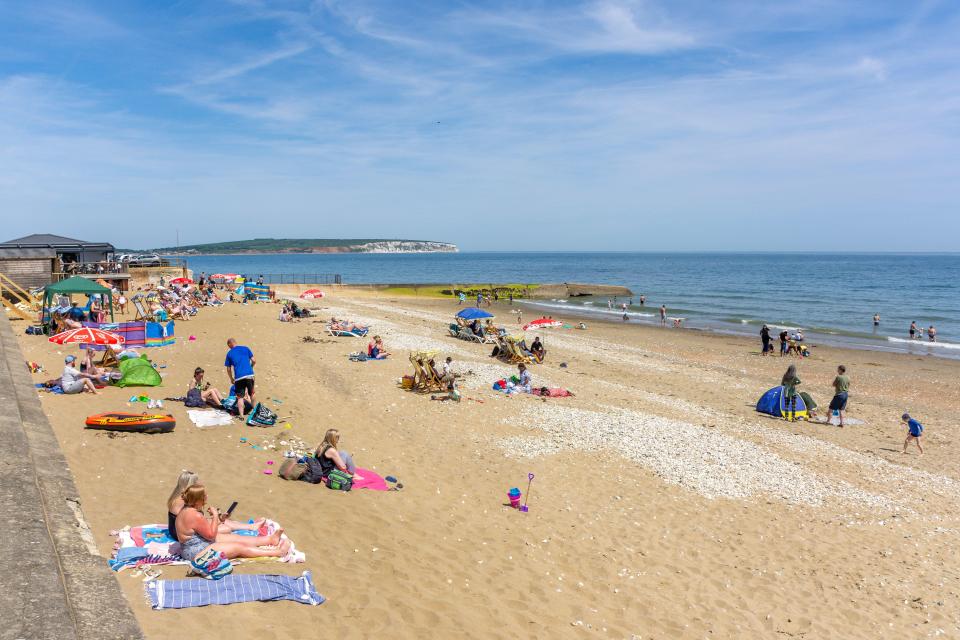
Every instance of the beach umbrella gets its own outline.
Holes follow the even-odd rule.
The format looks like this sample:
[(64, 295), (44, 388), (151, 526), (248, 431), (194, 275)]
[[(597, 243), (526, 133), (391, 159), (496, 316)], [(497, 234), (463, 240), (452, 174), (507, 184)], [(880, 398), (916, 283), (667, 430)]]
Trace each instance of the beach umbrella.
[(193, 284), (194, 282), (192, 279), (184, 277), (179, 277), (168, 281), (172, 284)]
[(73, 329), (65, 331), (50, 337), (49, 342), (63, 345), (70, 344), (118, 345), (124, 343), (124, 338), (115, 334), (95, 328), (85, 327), (77, 329)]
[(488, 318), (493, 318), (494, 314), (475, 307), (469, 307), (463, 309), (455, 315), (461, 319), (470, 320)]
[(534, 329), (541, 329), (555, 327), (562, 327), (563, 323), (557, 320), (550, 318), (542, 317), (524, 325), (523, 328), (524, 331)]
[(318, 289), (308, 289), (300, 294), (299, 298), (305, 299), (309, 299), (320, 298), (324, 297), (324, 293)]

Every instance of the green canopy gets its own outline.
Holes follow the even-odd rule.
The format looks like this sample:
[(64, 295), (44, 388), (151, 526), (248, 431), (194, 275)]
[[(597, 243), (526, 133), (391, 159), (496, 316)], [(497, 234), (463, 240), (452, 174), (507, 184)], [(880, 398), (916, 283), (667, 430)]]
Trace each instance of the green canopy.
[(119, 368), (121, 373), (121, 379), (115, 383), (118, 387), (137, 386), (148, 386), (153, 387), (161, 385), (162, 379), (160, 375), (154, 368), (145, 355), (138, 358), (132, 358), (121, 360), (119, 364)]
[(43, 321), (46, 310), (55, 296), (60, 295), (80, 294), (91, 295), (98, 294), (105, 297), (109, 303), (111, 321), (114, 321), (112, 293), (111, 289), (105, 287), (90, 279), (79, 276), (75, 276), (44, 287), (44, 295), (43, 306), (41, 310), (41, 321)]

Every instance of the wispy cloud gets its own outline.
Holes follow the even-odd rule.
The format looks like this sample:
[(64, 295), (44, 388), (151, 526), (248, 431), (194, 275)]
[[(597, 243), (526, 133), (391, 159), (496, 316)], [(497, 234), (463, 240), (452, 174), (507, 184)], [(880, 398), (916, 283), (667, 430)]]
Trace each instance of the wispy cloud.
[[(622, 228), (646, 224), (642, 238), (657, 248), (678, 248), (684, 235), (660, 218), (691, 220), (691, 226), (737, 242), (737, 248), (765, 248), (768, 216), (796, 215), (812, 228), (829, 224), (839, 238), (860, 238), (856, 217), (836, 217), (837, 210), (870, 210), (870, 240), (900, 241), (896, 234), (877, 232), (910, 208), (945, 230), (924, 246), (944, 248), (960, 231), (951, 203), (960, 198), (955, 148), (960, 144), (960, 72), (955, 66), (960, 10), (932, 3), (919, 11), (882, 2), (856, 11), (840, 0), (814, 0), (783, 5), (736, 0), (717, 4), (615, 0), (577, 2), (389, 3), (371, 0), (273, 3), (239, 0), (227, 5), (179, 5), (176, 11), (125, 18), (151, 46), (138, 46), (134, 37), (109, 54), (86, 51), (76, 73), (63, 80), (59, 69), (75, 62), (71, 52), (52, 51), (46, 60), (0, 60), (0, 209), (51, 213), (118, 204), (143, 214), (161, 213), (212, 237), (220, 225), (246, 213), (271, 223), (270, 233), (296, 233), (320, 211), (357, 212), (383, 229), (405, 234), (435, 229), (432, 214), (550, 215), (558, 223), (542, 233), (543, 248), (569, 246), (637, 248)], [(17, 49), (42, 48), (63, 28), (50, 20), (38, 36), (0, 30)], [(504, 240), (494, 227), (462, 239), (467, 247), (488, 248)], [(340, 216), (325, 229), (337, 234)]]

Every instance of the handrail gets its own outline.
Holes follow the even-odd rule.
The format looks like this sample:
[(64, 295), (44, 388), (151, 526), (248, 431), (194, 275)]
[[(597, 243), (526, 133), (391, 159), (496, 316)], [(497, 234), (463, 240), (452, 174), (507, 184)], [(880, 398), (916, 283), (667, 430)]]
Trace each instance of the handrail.
[(8, 292), (25, 304), (32, 306), (36, 301), (33, 296), (14, 281), (4, 274), (0, 272), (0, 284), (5, 282)]
[[(12, 311), (23, 319), (31, 322), (33, 321), (33, 317), (14, 303), (8, 300), (4, 305), (3, 298), (4, 290), (16, 298), (20, 298), (18, 294), (8, 286), (4, 289), (4, 281), (12, 282), (2, 274), (0, 274), (0, 305)], [(22, 302), (18, 304), (29, 304)], [(16, 283), (12, 283), (18, 287)]]

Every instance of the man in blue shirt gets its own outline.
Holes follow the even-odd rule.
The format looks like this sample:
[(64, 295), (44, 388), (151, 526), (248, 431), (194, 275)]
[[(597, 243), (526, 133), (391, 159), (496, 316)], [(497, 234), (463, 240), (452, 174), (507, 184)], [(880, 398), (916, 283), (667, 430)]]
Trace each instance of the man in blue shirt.
[(67, 311), (67, 317), (77, 322), (81, 322), (85, 320), (85, 315), (82, 309), (78, 307), (76, 302), (71, 302), (71, 309)]
[(234, 337), (227, 340), (229, 350), (226, 356), (225, 365), (229, 378), (234, 386), (237, 402), (238, 414), (245, 414), (244, 400), (248, 398), (251, 408), (254, 404), (255, 393), (254, 382), (254, 371), (255, 359), (252, 352), (248, 347), (238, 345)]

